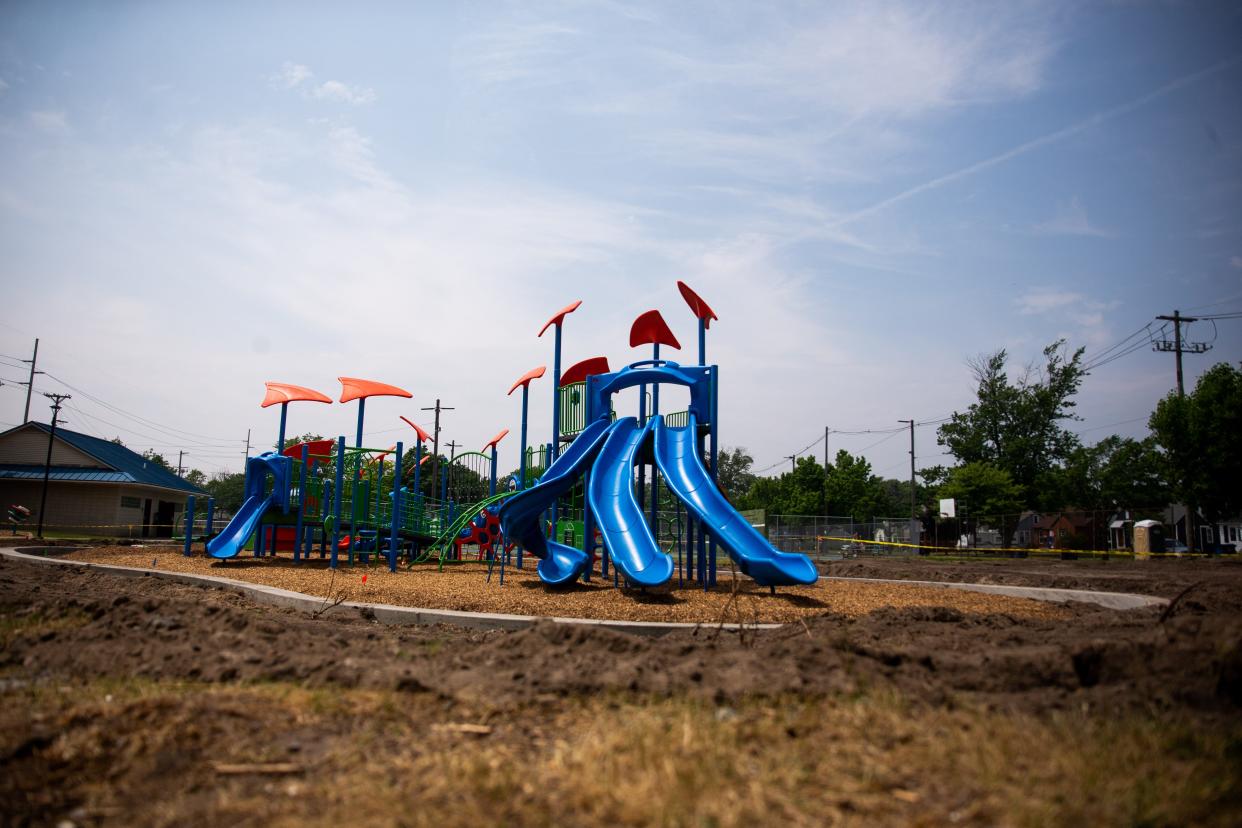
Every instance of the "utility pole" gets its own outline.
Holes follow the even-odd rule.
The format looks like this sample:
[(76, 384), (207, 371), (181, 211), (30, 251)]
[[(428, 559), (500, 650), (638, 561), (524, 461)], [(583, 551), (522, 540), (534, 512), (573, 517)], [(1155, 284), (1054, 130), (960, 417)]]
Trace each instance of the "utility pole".
[(1179, 399), (1184, 396), (1184, 387), (1182, 357), (1183, 352), (1194, 353), (1203, 353), (1211, 349), (1211, 344), (1204, 342), (1183, 342), (1181, 330), (1181, 325), (1196, 322), (1198, 318), (1181, 316), (1179, 311), (1175, 310), (1172, 315), (1159, 315), (1156, 319), (1174, 322), (1174, 341), (1162, 340), (1154, 344), (1154, 350), (1175, 353), (1176, 379)]
[(455, 410), (454, 407), (441, 406), (441, 400), (437, 397), (435, 407), (425, 407), (420, 410), (435, 412), (433, 435), (433, 474), (431, 491), (433, 498), (438, 491), (440, 459), (438, 450), (440, 430), (440, 417), (441, 411)]
[(910, 448), (909, 452), (910, 456), (911, 522), (910, 528), (911, 540), (915, 538), (917, 522), (916, 495), (915, 464), (915, 439), (914, 430), (915, 422), (912, 418), (908, 420), (902, 419), (897, 422), (909, 425), (910, 443)]
[(249, 428), (247, 431), (246, 445), (244, 453), (244, 464), (249, 458), (250, 445), (251, 437), (251, 431)]
[[(1176, 380), (1179, 401), (1184, 397), (1184, 386), (1182, 356), (1183, 352), (1196, 353), (1203, 353), (1211, 349), (1211, 344), (1204, 342), (1187, 343), (1183, 341), (1181, 327), (1183, 323), (1189, 324), (1199, 320), (1197, 318), (1182, 316), (1176, 308), (1172, 316), (1160, 315), (1155, 318), (1174, 322), (1174, 339), (1171, 343), (1167, 339), (1154, 343), (1154, 350), (1165, 352), (1175, 352)], [(1196, 509), (1194, 504), (1186, 503), (1186, 543), (1188, 551), (1193, 553), (1196, 547), (1195, 538), (1195, 524), (1194, 517)]]
[(45, 465), (37, 531), (37, 535), (41, 540), (43, 536), (44, 519), (55, 435), (58, 422), (64, 422), (59, 420), (59, 414), (63, 401), (71, 399), (70, 395), (65, 394), (45, 393), (44, 396), (52, 400), (52, 414)]
[(796, 455), (785, 456), (785, 458), (791, 460), (791, 472), (796, 472)]
[(23, 424), (30, 421), (29, 415), (34, 376), (45, 372), (36, 370), (37, 356), (39, 341), (36, 337), (32, 358), (33, 359), (20, 361), (30, 364), (30, 369), (28, 381), (24, 383), (19, 383), (27, 386), (27, 391)]
[(185, 450), (179, 450), (179, 454), (178, 467), (177, 473), (178, 477), (182, 477), (183, 462), (183, 458), (185, 454)]

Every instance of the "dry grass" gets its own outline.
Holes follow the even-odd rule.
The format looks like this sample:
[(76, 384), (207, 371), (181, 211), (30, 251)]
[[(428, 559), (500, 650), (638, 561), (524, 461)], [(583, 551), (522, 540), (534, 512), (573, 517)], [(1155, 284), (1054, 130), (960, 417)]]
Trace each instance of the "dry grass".
[[(951, 710), (926, 707), (884, 692), (829, 699), (757, 700), (730, 708), (679, 699), (616, 698), (556, 702), (510, 714), (447, 706), (424, 695), (360, 691), (313, 691), (281, 684), (235, 689), (141, 683), (130, 689), (115, 683), (5, 694), (6, 708), (39, 709), (60, 731), (39, 757), (60, 768), (107, 766), (109, 774), (68, 776), (60, 781), (82, 794), (89, 814), (110, 815), (114, 824), (433, 825), (875, 825), (1085, 825), (1238, 824), (1239, 723), (1213, 723), (1167, 712), (1118, 717), (1079, 710), (1043, 719), (964, 705)], [(292, 778), (212, 775), (211, 762), (295, 762), (305, 771)], [(486, 724), (476, 734), (444, 723)]]
[(485, 565), (470, 563), (447, 567), (443, 572), (432, 564), (390, 573), (384, 565), (341, 567), (334, 574), (318, 559), (295, 565), (290, 557), (264, 558), (242, 557), (229, 561), (215, 561), (199, 553), (187, 558), (176, 548), (106, 547), (72, 552), (67, 559), (150, 568), (204, 574), (275, 586), (314, 596), (424, 608), (582, 618), (703, 623), (732, 622), (748, 623), (787, 622), (831, 611), (854, 617), (885, 607), (939, 606), (974, 614), (1004, 613), (1022, 618), (1068, 618), (1069, 612), (1057, 605), (1026, 599), (925, 586), (823, 580), (812, 586), (779, 588), (774, 596), (745, 578), (733, 583), (728, 569), (720, 570), (718, 588), (706, 592), (689, 584), (679, 589), (675, 583), (647, 591), (621, 590), (599, 579), (560, 590), (549, 589), (539, 581), (531, 558), (526, 569), (508, 568), (504, 587), (499, 586), (497, 569), (489, 585)]

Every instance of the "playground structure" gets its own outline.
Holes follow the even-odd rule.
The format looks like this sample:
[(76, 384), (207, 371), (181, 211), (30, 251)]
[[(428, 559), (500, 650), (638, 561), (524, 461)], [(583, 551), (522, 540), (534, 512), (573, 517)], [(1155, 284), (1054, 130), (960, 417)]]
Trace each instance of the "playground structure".
[[(401, 441), (384, 450), (362, 446), (365, 401), (372, 396), (411, 397), (403, 388), (343, 376), (340, 403), (359, 401), (355, 445), (347, 446), (345, 436), (284, 447), (287, 405), (295, 401), (333, 402), (328, 397), (305, 387), (270, 382), (262, 407), (281, 403), (278, 450), (247, 459), (244, 503), (225, 529), (206, 543), (209, 555), (225, 560), (251, 548), (256, 556), (292, 550), (295, 563), (317, 554), (335, 568), (343, 555), (349, 564), (382, 556), (393, 571), (399, 562), (447, 564), (468, 559), (471, 549), (491, 568), (498, 565), (502, 585), (507, 565), (524, 569), (526, 552), (538, 558), (537, 573), (546, 584), (560, 587), (597, 574), (619, 586), (654, 587), (676, 578), (710, 588), (717, 581), (717, 548), (723, 549), (741, 572), (765, 587), (813, 584), (818, 574), (807, 556), (778, 551), (731, 506), (716, 485), (718, 441), (718, 367), (706, 363), (706, 332), (717, 315), (686, 284), (677, 285), (698, 322), (699, 365), (683, 365), (660, 357), (660, 346), (680, 349), (680, 344), (657, 309), (640, 314), (630, 330), (630, 347), (652, 346), (652, 356), (612, 372), (605, 357), (586, 358), (561, 373), (562, 326), (582, 302), (568, 304), (545, 324), (538, 336), (554, 328), (552, 438), (547, 444), (529, 444), (528, 404), (531, 383), (546, 375), (545, 365), (526, 372), (508, 391), (522, 390), (519, 469), (502, 481), (498, 474), (497, 449), (509, 429), (502, 430), (479, 450), (443, 457), (424, 450), (439, 439), (403, 416), (417, 435), (412, 459)], [(687, 388), (690, 400), (685, 411), (660, 412), (661, 387)], [(629, 388), (639, 389), (637, 415), (618, 416), (613, 397)], [(422, 466), (435, 463), (430, 482)]]

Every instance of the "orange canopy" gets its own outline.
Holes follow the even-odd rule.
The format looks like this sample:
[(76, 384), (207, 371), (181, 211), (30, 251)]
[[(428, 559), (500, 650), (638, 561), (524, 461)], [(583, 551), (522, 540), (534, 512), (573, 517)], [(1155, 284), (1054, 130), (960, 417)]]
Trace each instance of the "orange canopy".
[(513, 391), (544, 375), (546, 370), (546, 366), (540, 366), (530, 370), (515, 382), (508, 391), (507, 395), (512, 395)]
[(331, 404), (331, 398), (315, 390), (296, 385), (269, 381), (265, 383), (267, 391), (261, 407), (267, 407), (274, 404), (296, 401), (313, 401)]
[(404, 416), (400, 416), (401, 419), (415, 430), (419, 439), (423, 442), (429, 442), (432, 440), (431, 436), (418, 425)]
[(650, 310), (639, 316), (632, 325), (630, 336), (630, 346), (635, 347), (646, 344), (662, 344), (680, 350), (680, 345), (667, 324), (658, 310)]
[(699, 295), (683, 282), (678, 279), (677, 286), (683, 297), (697, 318), (704, 321), (704, 329), (710, 328), (710, 322), (718, 319), (715, 313)]
[(482, 450), (485, 450), (489, 448), (493, 448), (509, 433), (509, 429), (505, 428), (500, 432), (487, 443), (483, 446)]
[(562, 373), (560, 383), (561, 387), (571, 384), (585, 381), (586, 377), (590, 375), (608, 373), (610, 369), (607, 358), (602, 356), (583, 360), (572, 366)]
[(357, 399), (361, 399), (373, 396), (394, 396), (411, 398), (412, 394), (398, 387), (374, 381), (348, 377), (337, 377), (342, 384), (342, 391), (340, 402), (344, 403)]
[(541, 337), (548, 328), (554, 325), (560, 325), (566, 315), (573, 312), (582, 304), (582, 300), (576, 300), (559, 311), (551, 318), (547, 321), (537, 336)]

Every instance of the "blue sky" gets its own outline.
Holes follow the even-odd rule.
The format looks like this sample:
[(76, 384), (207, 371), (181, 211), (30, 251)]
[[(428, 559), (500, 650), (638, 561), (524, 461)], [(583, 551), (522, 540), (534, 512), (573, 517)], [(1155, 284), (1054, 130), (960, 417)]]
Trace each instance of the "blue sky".
[[(410, 389), (414, 401), (376, 400), (368, 408), (368, 443), (385, 446), (405, 436), (396, 418), (441, 399), (454, 406), (443, 435), (473, 448), (518, 420), (517, 402), (503, 393), (528, 368), (551, 361), (551, 342), (534, 336), (550, 314), (575, 298), (585, 301), (565, 325), (566, 363), (603, 354), (616, 366), (648, 355), (627, 348), (629, 322), (648, 308), (660, 308), (693, 357), (694, 322), (674, 287), (683, 278), (717, 309), (708, 356), (722, 367), (722, 441), (748, 447), (762, 470), (822, 436), (825, 425), (842, 432), (892, 428), (898, 418), (937, 420), (971, 402), (970, 357), (1005, 346), (1019, 368), (1058, 336), (1096, 355), (1174, 308), (1210, 313), (1242, 309), (1242, 9), (1224, 3), (596, 3), (329, 4), (9, 3), (0, 8), (0, 380), (0, 423), (20, 421), (24, 389), (10, 387), (35, 335), (41, 338), (39, 391), (74, 387), (69, 427), (177, 453), (207, 471), (239, 467), (247, 427), (259, 442), (274, 438), (276, 411), (258, 409), (267, 378), (339, 393), (338, 375), (370, 377)], [(1083, 439), (1143, 434), (1146, 415), (1173, 383), (1172, 356), (1141, 348), (1089, 376), (1078, 399)], [(829, 446), (862, 452), (888, 477), (906, 474), (903, 436), (834, 433)], [(1215, 361), (1242, 358), (1242, 322), (1193, 325), (1189, 338), (1213, 341), (1213, 352), (1185, 360), (1190, 381)], [(353, 434), (354, 407), (294, 406), (289, 429)], [(535, 436), (547, 439), (550, 382), (533, 385)], [(918, 429), (919, 465), (944, 462), (930, 425)], [(516, 434), (501, 445), (516, 465)]]

